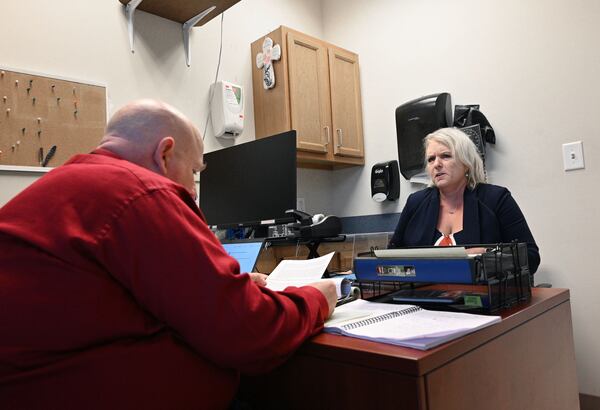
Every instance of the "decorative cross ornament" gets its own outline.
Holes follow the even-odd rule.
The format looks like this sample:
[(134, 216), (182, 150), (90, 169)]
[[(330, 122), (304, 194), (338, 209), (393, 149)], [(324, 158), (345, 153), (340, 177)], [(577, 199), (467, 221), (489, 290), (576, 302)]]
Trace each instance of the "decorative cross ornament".
[(262, 51), (257, 54), (256, 59), (256, 66), (263, 69), (263, 86), (265, 90), (273, 88), (275, 84), (275, 75), (272, 63), (275, 60), (279, 60), (281, 56), (281, 50), (280, 45), (273, 45), (273, 41), (270, 37), (266, 37), (263, 42)]

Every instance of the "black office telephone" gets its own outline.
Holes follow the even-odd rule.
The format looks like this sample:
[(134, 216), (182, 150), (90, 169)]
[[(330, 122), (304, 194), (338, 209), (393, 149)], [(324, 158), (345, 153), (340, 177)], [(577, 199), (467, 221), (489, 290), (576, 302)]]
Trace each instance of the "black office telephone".
[(454, 125), (466, 133), (476, 145), (481, 155), (482, 159), (485, 163), (485, 154), (486, 143), (495, 144), (496, 140), (495, 133), (491, 125), (485, 116), (480, 110), (479, 104), (473, 104), (469, 105), (456, 105), (454, 115)]
[(311, 215), (305, 212), (293, 209), (286, 210), (286, 214), (293, 216), (296, 221), (287, 225), (288, 231), (292, 232), (290, 236), (294, 238), (308, 239), (336, 237), (341, 233), (342, 229), (341, 219), (336, 216), (330, 215), (326, 216), (322, 214)]
[(476, 124), (460, 128), (473, 142), (476, 146), (479, 153), (483, 161), (485, 162), (485, 157), (486, 153), (485, 148), (485, 141), (482, 136), (481, 129), (479, 124)]

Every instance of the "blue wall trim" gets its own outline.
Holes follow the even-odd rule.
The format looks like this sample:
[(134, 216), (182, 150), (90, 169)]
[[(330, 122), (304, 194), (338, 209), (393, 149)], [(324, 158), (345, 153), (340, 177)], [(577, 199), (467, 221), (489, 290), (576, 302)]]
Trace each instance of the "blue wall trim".
[(361, 216), (343, 217), (340, 218), (342, 223), (342, 234), (370, 233), (377, 232), (393, 232), (400, 217), (400, 213), (390, 213), (386, 214), (366, 215)]

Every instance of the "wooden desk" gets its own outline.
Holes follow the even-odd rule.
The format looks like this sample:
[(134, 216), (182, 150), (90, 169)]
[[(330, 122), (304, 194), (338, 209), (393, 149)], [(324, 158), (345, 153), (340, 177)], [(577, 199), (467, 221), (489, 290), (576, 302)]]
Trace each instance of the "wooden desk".
[(246, 399), (258, 409), (439, 409), (443, 410), (478, 408), (487, 410), (498, 409), (579, 409), (579, 404), (572, 331), (571, 313), (568, 289), (534, 288), (531, 302), (503, 311), (502, 322), (428, 351), (422, 351), (331, 334), (321, 334), (308, 341), (286, 364), (267, 375), (243, 379), (243, 392), (250, 392)]

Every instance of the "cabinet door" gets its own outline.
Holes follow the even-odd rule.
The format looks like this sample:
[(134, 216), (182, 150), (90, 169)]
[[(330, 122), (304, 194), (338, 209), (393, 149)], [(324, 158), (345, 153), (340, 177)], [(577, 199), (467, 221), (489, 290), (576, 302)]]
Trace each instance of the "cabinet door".
[(331, 117), (329, 105), (329, 84), (327, 50), (327, 46), (319, 41), (296, 32), (290, 32), (287, 37), (288, 53), (291, 122), (292, 126), (297, 132), (297, 146), (299, 150), (322, 153), (327, 153), (329, 149), (329, 142), (331, 138)]
[(362, 115), (359, 74), (358, 59), (357, 55), (341, 49), (330, 47), (329, 52), (330, 83), (331, 89), (331, 102), (334, 149), (334, 154), (353, 157), (364, 157), (364, 147), (362, 127)]

